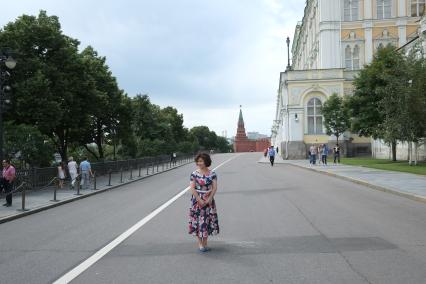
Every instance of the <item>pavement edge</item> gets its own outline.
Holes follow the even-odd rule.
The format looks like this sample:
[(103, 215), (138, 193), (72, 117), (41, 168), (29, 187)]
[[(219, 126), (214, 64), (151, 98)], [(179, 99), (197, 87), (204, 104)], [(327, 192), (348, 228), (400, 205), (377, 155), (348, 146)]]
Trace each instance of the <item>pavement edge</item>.
[(92, 191), (86, 194), (73, 197), (53, 203), (52, 204), (44, 205), (30, 209), (27, 211), (19, 211), (17, 208), (18, 213), (4, 217), (0, 218), (0, 224), (8, 222), (30, 215), (44, 211), (53, 208), (66, 204), (79, 200), (111, 190), (139, 181), (144, 179), (164, 173), (187, 165), (192, 163), (192, 161), (177, 166), (173, 168), (166, 169), (166, 170), (142, 177), (139, 177), (117, 185), (112, 186), (102, 189), (95, 190), (89, 189)]
[(363, 185), (369, 188), (376, 190), (393, 194), (398, 196), (407, 198), (416, 201), (424, 203), (426, 203), (426, 197), (421, 196), (398, 191), (396, 190), (381, 186), (375, 185), (366, 181), (353, 178), (349, 177), (342, 176), (337, 174), (318, 170), (314, 168), (309, 168), (295, 164), (291, 163), (286, 163), (286, 164), (303, 169), (308, 170), (322, 174), (330, 176), (355, 183), (358, 184)]

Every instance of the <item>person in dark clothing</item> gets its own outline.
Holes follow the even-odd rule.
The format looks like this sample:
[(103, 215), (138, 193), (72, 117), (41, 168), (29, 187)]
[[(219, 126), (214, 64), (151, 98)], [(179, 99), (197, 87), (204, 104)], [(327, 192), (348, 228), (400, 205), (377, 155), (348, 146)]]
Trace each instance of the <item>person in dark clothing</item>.
[(335, 144), (337, 145), (333, 148), (334, 159), (334, 163), (335, 165), (337, 160), (338, 164), (340, 164), (340, 148), (339, 144)]

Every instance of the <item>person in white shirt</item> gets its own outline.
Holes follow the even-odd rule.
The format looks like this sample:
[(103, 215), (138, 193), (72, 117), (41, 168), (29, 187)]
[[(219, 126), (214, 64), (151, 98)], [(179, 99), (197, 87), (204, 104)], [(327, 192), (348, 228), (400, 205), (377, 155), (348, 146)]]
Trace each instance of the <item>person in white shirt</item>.
[(70, 175), (71, 183), (72, 188), (74, 188), (74, 186), (76, 179), (78, 175), (78, 166), (76, 162), (74, 161), (73, 157), (70, 157), (69, 159), (68, 166), (68, 170)]

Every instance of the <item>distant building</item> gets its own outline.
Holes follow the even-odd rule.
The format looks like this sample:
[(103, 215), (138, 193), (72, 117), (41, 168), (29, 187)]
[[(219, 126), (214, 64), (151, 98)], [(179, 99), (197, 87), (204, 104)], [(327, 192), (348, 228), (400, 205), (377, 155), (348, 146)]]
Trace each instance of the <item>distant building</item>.
[(270, 138), (269, 137), (268, 135), (261, 134), (258, 132), (247, 132), (248, 139), (253, 140), (257, 140), (266, 138)]
[(234, 139), (234, 151), (237, 152), (262, 152), (267, 148), (270, 146), (270, 139), (268, 138), (250, 139), (247, 135), (245, 129), (244, 121), (243, 119), (242, 110), (240, 109), (238, 124), (237, 133)]

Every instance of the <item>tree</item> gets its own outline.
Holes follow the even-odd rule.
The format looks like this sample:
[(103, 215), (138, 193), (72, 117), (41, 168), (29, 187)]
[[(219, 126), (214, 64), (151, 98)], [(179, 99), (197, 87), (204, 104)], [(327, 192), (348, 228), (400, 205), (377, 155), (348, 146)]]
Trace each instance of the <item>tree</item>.
[(375, 55), (372, 62), (360, 71), (354, 82), (355, 89), (354, 94), (350, 99), (348, 105), (351, 111), (352, 123), (352, 131), (362, 136), (371, 136), (375, 139), (383, 139), (392, 146), (392, 159), (396, 161), (396, 148), (399, 131), (398, 117), (400, 113), (397, 109), (399, 104), (395, 104), (401, 91), (402, 86), (407, 83), (406, 69), (403, 69), (403, 58), (401, 53), (395, 51), (395, 47), (389, 46), (384, 48), (379, 49)]
[(324, 118), (324, 122), (326, 129), (327, 134), (336, 136), (337, 141), (337, 145), (339, 142), (339, 138), (343, 133), (349, 129), (350, 125), (350, 116), (349, 111), (347, 107), (344, 102), (343, 98), (336, 94), (332, 94), (327, 100), (324, 104), (322, 108), (322, 113)]
[[(417, 152), (419, 145), (425, 143), (426, 131), (426, 59), (422, 57), (418, 57), (416, 53), (414, 52), (407, 57), (408, 75), (409, 79), (408, 86), (403, 94), (404, 95), (405, 117), (403, 124), (404, 135), (405, 139), (408, 143), (408, 161), (411, 166), (413, 159), (415, 164), (417, 164)], [(414, 154), (413, 151), (413, 143), (414, 145)]]
[(66, 161), (68, 146), (73, 143), (78, 142), (79, 138), (89, 122), (88, 115), (88, 107), (92, 101), (89, 95), (94, 86), (85, 73), (81, 58), (78, 53), (79, 42), (63, 34), (58, 18), (54, 16), (48, 16), (45, 11), (41, 11), (37, 17), (24, 15), (20, 17), (14, 22), (8, 23), (0, 33), (0, 42), (18, 52), (19, 65), (14, 69), (11, 77), (13, 90), (12, 103), (12, 108), (6, 119), (29, 125), (34, 125), (43, 134), (49, 137), (54, 144), (64, 160)]
[[(89, 107), (90, 127), (87, 128), (85, 133), (82, 137), (82, 143), (85, 147), (87, 151), (91, 153), (96, 159), (104, 159), (104, 151), (103, 147), (107, 133), (115, 132), (120, 122), (119, 118), (120, 112), (127, 111), (120, 106), (124, 96), (110, 70), (106, 63), (106, 58), (101, 56), (89, 45), (81, 54), (87, 75), (93, 83), (95, 87), (90, 91), (94, 92), (90, 95), (92, 101)], [(96, 152), (87, 144), (94, 143), (98, 146)], [(126, 120), (121, 123), (128, 123)]]

